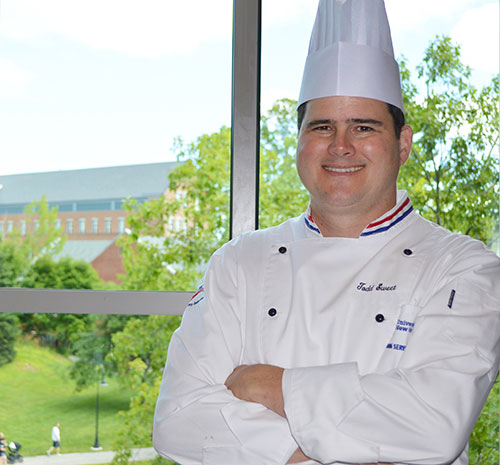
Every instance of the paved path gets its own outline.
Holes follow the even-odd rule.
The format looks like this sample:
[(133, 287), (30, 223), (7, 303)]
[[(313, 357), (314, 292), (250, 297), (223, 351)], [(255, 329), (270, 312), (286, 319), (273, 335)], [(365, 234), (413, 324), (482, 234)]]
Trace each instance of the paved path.
[[(88, 465), (95, 464), (110, 463), (115, 455), (114, 451), (95, 451), (93, 452), (60, 454), (62, 455), (52, 454), (50, 457), (46, 455), (38, 456), (24, 457), (23, 465)], [(149, 460), (155, 458), (157, 455), (153, 448), (144, 448), (140, 449), (133, 449), (130, 461), (136, 461)]]

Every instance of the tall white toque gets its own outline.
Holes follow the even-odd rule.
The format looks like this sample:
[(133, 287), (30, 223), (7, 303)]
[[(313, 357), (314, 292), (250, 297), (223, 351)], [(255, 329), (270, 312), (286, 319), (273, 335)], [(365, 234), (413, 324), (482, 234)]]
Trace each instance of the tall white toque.
[(390, 30), (383, 0), (320, 0), (310, 42), (308, 56), (306, 60), (299, 100), (299, 105), (312, 99), (331, 96), (347, 96), (371, 98), (392, 104), (404, 111), (403, 107), (399, 68), (394, 56)]

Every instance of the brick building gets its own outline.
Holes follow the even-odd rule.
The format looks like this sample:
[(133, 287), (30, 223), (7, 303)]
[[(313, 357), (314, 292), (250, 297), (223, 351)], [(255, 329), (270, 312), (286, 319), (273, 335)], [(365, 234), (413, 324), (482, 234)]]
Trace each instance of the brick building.
[[(57, 226), (63, 229), (68, 238), (59, 256), (68, 256), (91, 263), (102, 279), (117, 282), (117, 274), (123, 273), (120, 251), (116, 244), (116, 239), (125, 232), (125, 219), (128, 213), (122, 209), (123, 201), (129, 197), (136, 199), (139, 203), (164, 195), (168, 188), (168, 175), (177, 165), (176, 161), (163, 163), (144, 164), (63, 171), (19, 174), (0, 176), (0, 234), (7, 234), (15, 229), (25, 235), (27, 226), (24, 212), (27, 205), (45, 196), (49, 206), (58, 208)], [(178, 229), (184, 224), (181, 218), (169, 218), (171, 229)]]

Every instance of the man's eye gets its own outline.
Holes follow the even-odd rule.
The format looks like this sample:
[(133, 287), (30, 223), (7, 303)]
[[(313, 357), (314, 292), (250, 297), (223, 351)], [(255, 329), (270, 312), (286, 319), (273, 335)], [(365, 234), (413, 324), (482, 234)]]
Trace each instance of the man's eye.
[(323, 126), (316, 126), (314, 129), (314, 130), (319, 131), (327, 131), (331, 130), (331, 127), (326, 125), (321, 125)]
[(369, 132), (373, 130), (373, 128), (369, 126), (357, 126), (356, 129), (359, 132)]

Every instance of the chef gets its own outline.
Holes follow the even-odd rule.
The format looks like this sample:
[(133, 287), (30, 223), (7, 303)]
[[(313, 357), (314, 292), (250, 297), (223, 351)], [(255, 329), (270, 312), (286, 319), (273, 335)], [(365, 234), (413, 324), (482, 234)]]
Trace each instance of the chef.
[(227, 465), (364, 463), (467, 464), (467, 441), (497, 375), (500, 350), (500, 260), (479, 241), (450, 232), (418, 216), (405, 192), (395, 189), (399, 169), (410, 154), (412, 129), (405, 125), (399, 77), (383, 0), (321, 0), (311, 39), (299, 101), (298, 172), (311, 197), (307, 212), (274, 228), (249, 233), (230, 241), (212, 256), (202, 285), (185, 310), (182, 324), (172, 338), (155, 414), (153, 441), (157, 452), (182, 464)]

